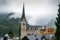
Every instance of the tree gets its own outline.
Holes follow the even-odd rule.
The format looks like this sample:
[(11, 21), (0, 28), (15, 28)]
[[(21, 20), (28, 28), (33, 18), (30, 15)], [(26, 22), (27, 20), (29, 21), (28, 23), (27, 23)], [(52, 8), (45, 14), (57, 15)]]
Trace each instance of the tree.
[(13, 38), (14, 36), (14, 34), (11, 29), (8, 34), (10, 38)]
[(60, 40), (60, 4), (59, 4), (58, 15), (57, 13), (58, 17), (56, 17), (56, 23), (55, 21), (56, 27), (56, 35), (55, 33), (56, 40)]
[(21, 40), (21, 23), (19, 26), (18, 32), (19, 30), (19, 40)]

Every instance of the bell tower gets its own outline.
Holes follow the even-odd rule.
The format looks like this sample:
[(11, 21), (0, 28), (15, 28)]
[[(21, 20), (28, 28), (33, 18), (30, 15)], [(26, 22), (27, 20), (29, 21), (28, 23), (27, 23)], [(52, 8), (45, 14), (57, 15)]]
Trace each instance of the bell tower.
[(23, 8), (21, 20), (21, 39), (26, 36), (26, 23), (25, 12), (24, 4), (23, 3)]

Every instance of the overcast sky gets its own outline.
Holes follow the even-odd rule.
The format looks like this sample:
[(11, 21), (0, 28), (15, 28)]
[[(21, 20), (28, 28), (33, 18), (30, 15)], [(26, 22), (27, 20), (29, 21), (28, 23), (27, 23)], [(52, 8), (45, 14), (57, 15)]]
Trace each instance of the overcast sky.
[[(59, 4), (60, 0), (0, 0), (0, 12), (14, 12), (15, 14), (14, 17), (21, 17), (21, 14), (22, 14), (23, 1), (25, 5), (25, 13), (27, 18), (29, 18), (27, 19), (29, 23), (29, 24), (33, 24), (33, 25), (37, 24), (37, 22), (38, 20), (43, 19), (44, 21), (41, 22), (41, 24), (45, 25), (44, 24), (47, 24), (49, 22), (50, 19), (55, 18), (57, 16), (57, 11), (58, 11), (58, 4)], [(45, 20), (46, 19), (46, 20)], [(40, 21), (39, 22), (40, 22)]]

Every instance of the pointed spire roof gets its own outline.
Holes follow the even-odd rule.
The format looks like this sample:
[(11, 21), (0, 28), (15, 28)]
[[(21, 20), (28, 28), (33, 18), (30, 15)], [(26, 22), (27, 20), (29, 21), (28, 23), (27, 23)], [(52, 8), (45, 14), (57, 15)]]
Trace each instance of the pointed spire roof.
[(25, 15), (25, 11), (24, 4), (23, 2), (23, 6), (22, 15), (21, 20), (24, 18), (26, 21)]

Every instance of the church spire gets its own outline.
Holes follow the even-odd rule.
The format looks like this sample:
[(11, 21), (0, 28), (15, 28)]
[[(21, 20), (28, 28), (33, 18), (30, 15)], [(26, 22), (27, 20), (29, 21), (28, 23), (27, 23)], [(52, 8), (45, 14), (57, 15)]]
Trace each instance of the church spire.
[(24, 18), (26, 20), (25, 16), (25, 12), (24, 3), (23, 4), (22, 16), (21, 20)]

